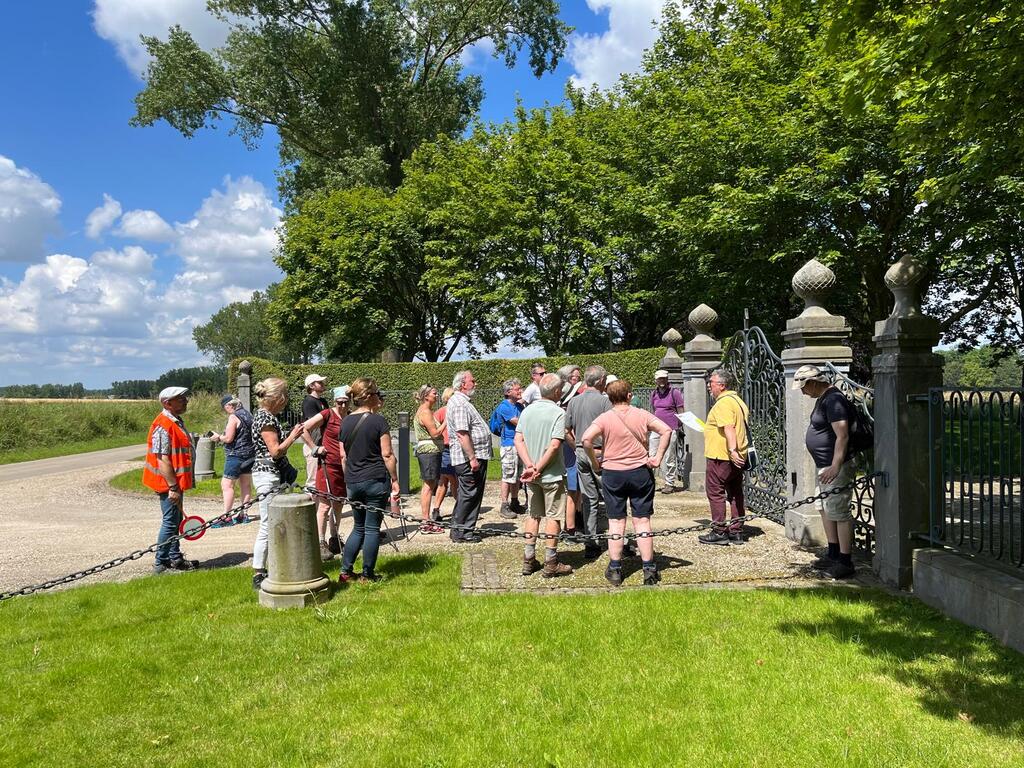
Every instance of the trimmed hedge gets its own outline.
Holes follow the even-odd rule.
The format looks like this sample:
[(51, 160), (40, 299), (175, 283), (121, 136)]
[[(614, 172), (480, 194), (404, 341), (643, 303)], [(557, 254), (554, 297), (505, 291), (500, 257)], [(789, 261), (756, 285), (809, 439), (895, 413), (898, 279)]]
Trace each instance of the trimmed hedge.
[[(585, 369), (590, 364), (602, 364), (609, 372), (638, 386), (647, 386), (653, 384), (653, 375), (665, 353), (665, 348), (658, 347), (612, 353), (515, 359), (485, 359), (463, 360), (444, 363), (399, 363), (289, 364), (250, 357), (252, 384), (271, 375), (286, 379), (294, 395), (301, 393), (305, 376), (314, 372), (326, 377), (328, 388), (346, 384), (361, 376), (373, 377), (382, 390), (415, 390), (427, 382), (441, 390), (450, 385), (456, 372), (467, 369), (472, 370), (479, 389), (499, 389), (504, 381), (516, 377), (525, 385), (530, 383), (530, 368), (533, 362), (541, 362), (552, 372), (571, 362)], [(239, 360), (231, 361), (228, 377), (230, 391), (235, 391)]]

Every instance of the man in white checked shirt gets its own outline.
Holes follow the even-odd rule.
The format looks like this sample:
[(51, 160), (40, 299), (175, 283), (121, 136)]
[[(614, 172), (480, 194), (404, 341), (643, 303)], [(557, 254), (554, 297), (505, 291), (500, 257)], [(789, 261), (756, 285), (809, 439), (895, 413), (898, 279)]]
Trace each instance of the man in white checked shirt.
[(471, 399), (475, 391), (475, 380), (472, 373), (467, 370), (458, 372), (454, 377), (452, 387), (455, 391), (447, 405), (446, 417), (450, 440), (451, 465), (458, 481), (458, 496), (453, 515), (453, 528), (451, 538), (453, 542), (470, 543), (480, 542), (480, 537), (474, 532), (480, 512), (486, 478), (488, 461), (492, 456), (492, 438), (488, 424), (473, 405)]

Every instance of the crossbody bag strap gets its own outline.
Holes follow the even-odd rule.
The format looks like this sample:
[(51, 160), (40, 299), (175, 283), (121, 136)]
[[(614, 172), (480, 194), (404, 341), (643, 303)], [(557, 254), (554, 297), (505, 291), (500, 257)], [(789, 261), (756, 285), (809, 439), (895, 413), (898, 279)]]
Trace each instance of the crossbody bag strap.
[(648, 447), (645, 443), (629, 425), (622, 414), (613, 409), (612, 412), (622, 421), (623, 425), (626, 429), (642, 448), (647, 452)]
[(369, 412), (364, 412), (356, 424), (348, 438), (343, 444), (344, 444), (346, 452), (346, 460), (351, 447), (351, 445), (362, 426), (365, 420), (370, 414)]

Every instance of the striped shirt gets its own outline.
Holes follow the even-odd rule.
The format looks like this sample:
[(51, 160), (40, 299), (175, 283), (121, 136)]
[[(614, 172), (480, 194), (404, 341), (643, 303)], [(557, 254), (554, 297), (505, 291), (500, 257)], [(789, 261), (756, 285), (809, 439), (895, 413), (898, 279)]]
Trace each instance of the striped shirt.
[(451, 466), (467, 463), (471, 460), (465, 453), (457, 432), (462, 431), (468, 432), (476, 458), (488, 461), (492, 456), (492, 436), (488, 425), (466, 395), (460, 391), (452, 395), (447, 404), (446, 416), (450, 441)]

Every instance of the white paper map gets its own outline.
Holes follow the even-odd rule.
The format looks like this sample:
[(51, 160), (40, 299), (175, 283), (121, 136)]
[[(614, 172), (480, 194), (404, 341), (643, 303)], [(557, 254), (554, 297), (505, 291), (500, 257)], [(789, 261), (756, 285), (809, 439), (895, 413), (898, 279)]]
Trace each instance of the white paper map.
[(693, 413), (685, 410), (680, 416), (682, 423), (688, 428), (694, 431), (703, 433), (705, 428), (705, 423)]

